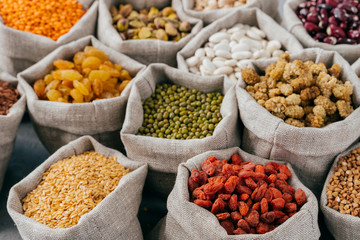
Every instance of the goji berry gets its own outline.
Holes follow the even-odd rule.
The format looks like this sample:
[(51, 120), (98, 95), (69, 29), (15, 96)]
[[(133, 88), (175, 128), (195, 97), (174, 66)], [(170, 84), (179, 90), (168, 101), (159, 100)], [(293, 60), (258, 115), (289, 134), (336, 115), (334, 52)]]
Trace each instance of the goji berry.
[(193, 201), (195, 202), (194, 203), (199, 206), (202, 207), (206, 208), (210, 208), (212, 206), (212, 202), (208, 200), (203, 200), (197, 199)]
[(258, 180), (257, 185), (259, 187), (264, 184), (266, 183), (267, 185), (266, 181), (262, 180)]
[(192, 178), (189, 178), (188, 183), (188, 185), (190, 193), (194, 191), (195, 189), (199, 187), (199, 184), (195, 182), (194, 181)]
[(243, 219), (241, 219), (237, 222), (237, 226), (242, 229), (247, 233), (250, 232), (250, 227), (248, 223), (248, 222)]
[(281, 198), (282, 197), (282, 193), (276, 188), (270, 187), (269, 189), (271, 192), (274, 199), (277, 198)]
[(245, 201), (250, 197), (249, 194), (244, 193), (240, 195), (240, 200)]
[(242, 169), (238, 175), (241, 179), (246, 178), (253, 177), (254, 173), (255, 172), (249, 171)]
[(253, 202), (250, 197), (246, 202), (246, 203), (249, 207), (250, 208), (253, 204)]
[(249, 233), (252, 234), (256, 234), (256, 229), (255, 228), (251, 228)]
[(286, 174), (282, 173), (278, 173), (277, 175), (277, 179), (283, 180), (287, 180), (288, 178), (288, 176)]
[(268, 178), (268, 183), (275, 183), (276, 179), (277, 181), (277, 176), (275, 174), (271, 174)]
[(226, 205), (226, 204), (221, 198), (217, 198), (212, 206), (211, 211), (213, 213), (221, 212), (225, 210), (224, 209)]
[(279, 225), (283, 223), (288, 219), (289, 219), (289, 217), (285, 215), (285, 216), (282, 217), (276, 220), (276, 223)]
[(243, 229), (239, 228), (238, 228), (234, 230), (233, 233), (234, 235), (238, 235), (247, 234)]
[(259, 214), (256, 210), (250, 209), (250, 210), (247, 216), (244, 217), (245, 221), (252, 227), (256, 227), (259, 223)]
[(285, 213), (281, 211), (276, 210), (271, 212), (274, 212), (275, 216), (276, 219), (281, 218), (286, 215)]
[(230, 214), (227, 212), (222, 213), (216, 214), (216, 216), (218, 219), (219, 220), (225, 220), (230, 217)]
[(228, 177), (235, 175), (236, 172), (233, 169), (233, 165), (229, 164), (226, 163), (222, 168), (222, 175), (226, 177), (226, 178), (230, 178)]
[(231, 219), (236, 222), (238, 222), (241, 218), (242, 220), (242, 215), (237, 211), (235, 211), (230, 214), (231, 215)]
[(273, 210), (280, 210), (284, 208), (285, 204), (285, 200), (282, 198), (276, 198), (271, 201), (271, 205)]
[(271, 223), (275, 221), (275, 213), (273, 211), (269, 211), (271, 212), (268, 212), (261, 214), (260, 218), (262, 222), (263, 221), (265, 223)]
[(213, 164), (215, 168), (215, 173), (213, 174), (218, 175), (222, 175), (219, 173), (222, 173), (223, 166), (228, 163), (227, 162), (226, 160), (217, 160), (219, 161), (215, 161)]
[(292, 175), (291, 171), (289, 169), (286, 165), (282, 164), (283, 165), (280, 165), (278, 170), (279, 170), (280, 173), (284, 173), (285, 174), (290, 178)]
[(200, 187), (198, 188), (197, 188), (192, 192), (192, 196), (197, 199), (206, 200), (208, 200), (206, 194), (202, 191)]
[(206, 174), (210, 176), (214, 175), (215, 171), (215, 167), (210, 160), (209, 161), (210, 157), (209, 159), (204, 161), (201, 165), (202, 170), (205, 171)]
[(247, 162), (249, 163), (242, 165), (243, 169), (246, 171), (254, 171), (254, 170), (256, 166), (257, 165), (251, 162)]
[(261, 202), (260, 200), (260, 205), (261, 213), (265, 213), (268, 212), (268, 200), (267, 202), (266, 198), (262, 198)]
[(257, 186), (257, 185), (252, 178), (245, 178), (244, 180), (246, 185), (251, 189), (255, 189)]
[(269, 224), (269, 232), (275, 229), (277, 227), (275, 225), (271, 224)]
[(220, 224), (226, 231), (228, 235), (231, 235), (232, 234), (234, 230), (234, 226), (232, 222), (230, 220), (226, 220), (221, 222), (220, 223)]
[(251, 197), (251, 199), (254, 199), (257, 194), (259, 190), (259, 187), (258, 187), (252, 192)]
[(260, 209), (260, 202), (258, 202), (252, 205), (252, 209), (256, 210), (257, 211), (261, 210)]
[(275, 187), (275, 183), (270, 183), (269, 186), (269, 188), (272, 187), (274, 188)]
[(220, 194), (217, 196), (225, 201), (229, 200), (231, 196), (231, 194)]
[(239, 211), (242, 216), (248, 215), (247, 214), (249, 210), (249, 207), (245, 202), (241, 201), (239, 203)]
[(241, 194), (244, 193), (249, 195), (253, 194), (252, 193), (251, 189), (245, 186), (238, 184), (236, 187), (236, 191)]
[(292, 202), (293, 198), (291, 194), (287, 193), (284, 193), (282, 196), (282, 198), (286, 201), (284, 202), (288, 203)]
[(231, 198), (230, 196), (229, 204), (229, 208), (233, 211), (237, 210), (238, 206), (238, 201), (237, 203), (238, 197), (236, 194), (232, 194)]
[(297, 213), (296, 211), (294, 212), (288, 213), (289, 218)]
[(225, 181), (224, 188), (227, 193), (232, 193), (235, 189), (238, 183), (239, 177), (235, 176), (230, 176), (226, 182)]
[(204, 186), (203, 192), (204, 191), (205, 194), (210, 196), (215, 194), (223, 188), (224, 184), (222, 183), (214, 182), (210, 182), (212, 183), (208, 183), (202, 186)]
[(306, 203), (306, 195), (304, 191), (300, 188), (299, 187), (295, 193), (295, 200), (298, 205), (301, 206)]
[(241, 171), (242, 167), (238, 165), (233, 165), (233, 170), (235, 175), (238, 176), (239, 172)]
[(269, 175), (272, 174), (276, 174), (277, 172), (274, 167), (270, 164), (266, 164), (264, 167), (264, 169), (265, 173)]
[(272, 193), (270, 189), (267, 189), (265, 194), (264, 197), (267, 201), (268, 202), (272, 202), (270, 201), (274, 198), (273, 197)]
[(253, 176), (253, 179), (256, 181), (265, 180), (267, 179), (267, 175), (263, 173), (257, 172), (255, 172)]
[(209, 156), (211, 157), (208, 157), (208, 160), (211, 162), (217, 161), (217, 158), (213, 156)]
[(286, 203), (285, 206), (285, 211), (289, 213), (294, 212), (296, 212), (297, 208), (297, 207), (296, 203)]
[(265, 171), (263, 166), (261, 165), (256, 165), (255, 170), (254, 169), (255, 173), (261, 173), (265, 174)]
[(208, 178), (208, 182), (211, 183), (215, 182), (220, 183), (225, 183), (226, 181), (227, 180), (225, 176), (213, 176), (215, 177)]
[(237, 154), (233, 154), (231, 158), (232, 162), (232, 164), (240, 165), (242, 163), (242, 159), (241, 156), (240, 156)]
[(267, 189), (267, 183), (262, 184), (258, 189), (258, 191), (255, 195), (254, 198), (253, 198), (255, 202), (257, 202), (261, 200), (264, 196)]
[(279, 166), (280, 165), (275, 162), (272, 161), (268, 163), (273, 166), (276, 171), (278, 171), (279, 167)]
[(268, 232), (269, 231), (269, 227), (268, 224), (261, 222), (260, 222), (256, 228), (256, 232), (259, 234), (263, 234)]

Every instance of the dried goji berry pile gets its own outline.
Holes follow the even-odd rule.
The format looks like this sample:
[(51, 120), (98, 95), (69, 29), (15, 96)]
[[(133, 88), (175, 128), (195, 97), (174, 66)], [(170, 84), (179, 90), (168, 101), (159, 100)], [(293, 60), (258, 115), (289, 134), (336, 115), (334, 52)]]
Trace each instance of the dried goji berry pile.
[(209, 210), (216, 215), (221, 225), (230, 235), (235, 234), (263, 234), (274, 229), (296, 213), (307, 200), (304, 191), (300, 188), (296, 191), (286, 182), (292, 175), (289, 169), (286, 165), (279, 165), (274, 162), (270, 162), (265, 165), (257, 164), (250, 162), (243, 162), (239, 155), (233, 154), (231, 160), (231, 164), (224, 160), (219, 160), (212, 156), (203, 162), (201, 166), (202, 172), (196, 169), (192, 170), (188, 183), (191, 199), (196, 204)]

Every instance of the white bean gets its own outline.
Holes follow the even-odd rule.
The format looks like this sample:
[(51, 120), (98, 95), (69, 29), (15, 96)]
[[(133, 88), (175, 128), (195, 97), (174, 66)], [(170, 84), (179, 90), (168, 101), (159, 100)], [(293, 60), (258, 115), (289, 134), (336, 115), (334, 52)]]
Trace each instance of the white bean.
[(276, 50), (272, 53), (272, 57), (278, 57), (285, 52), (281, 50)]
[(207, 58), (205, 59), (204, 59), (202, 63), (206, 70), (207, 70), (212, 73), (216, 70), (216, 66)]
[(249, 51), (249, 46), (244, 44), (238, 44), (234, 45), (231, 49), (231, 52), (244, 51)]
[(216, 57), (215, 56), (215, 52), (212, 48), (206, 47), (205, 46), (205, 50), (204, 48), (207, 57), (212, 58)]
[(214, 48), (215, 52), (220, 50), (228, 52), (230, 51), (230, 48), (229, 43), (222, 43), (222, 42), (214, 46)]
[(189, 58), (186, 60), (186, 62), (189, 67), (193, 67), (197, 65), (199, 62), (199, 58), (197, 56), (193, 56)]
[(262, 40), (262, 37), (256, 33), (251, 29), (250, 29), (246, 32), (247, 36), (248, 36), (253, 39), (261, 41), (259, 40)]
[(218, 32), (216, 33), (211, 36), (210, 35), (209, 41), (213, 43), (217, 43), (224, 39), (228, 39), (231, 37), (225, 32)]
[(223, 61), (217, 60), (213, 60), (212, 63), (217, 67), (215, 68), (220, 68), (225, 66), (225, 62)]
[(233, 59), (240, 60), (244, 59), (248, 59), (252, 57), (252, 53), (248, 51), (239, 51), (235, 52), (231, 55)]
[(231, 55), (229, 51), (219, 50), (217, 51), (215, 51), (215, 55), (218, 57), (229, 58), (231, 58)]
[(265, 50), (261, 49), (262, 50), (259, 50), (255, 52), (254, 52), (253, 56), (255, 59), (264, 58), (269, 58), (271, 56), (269, 52)]
[(254, 48), (261, 49), (262, 47), (262, 46), (261, 42), (245, 37), (243, 38), (239, 41), (240, 44), (244, 44), (249, 46), (250, 48)]
[(273, 40), (269, 41), (267, 46), (266, 49), (268, 51), (271, 53), (273, 53), (275, 51), (280, 49), (281, 47), (281, 43), (277, 40)]
[(215, 75), (219, 75), (223, 74), (228, 75), (232, 73), (233, 72), (233, 68), (232, 67), (224, 66), (225, 67), (221, 67), (217, 69), (212, 73)]
[(245, 32), (241, 31), (237, 32), (234, 32), (236, 33), (232, 34), (230, 39), (233, 41), (239, 42), (245, 35)]
[(225, 66), (233, 67), (236, 66), (237, 61), (233, 59), (229, 60), (227, 60), (224, 62)]
[(266, 36), (266, 35), (263, 31), (256, 27), (251, 27), (251, 30), (261, 37), (261, 38), (265, 38)]
[(205, 56), (205, 52), (203, 48), (200, 48), (196, 50), (194, 55), (200, 58)]

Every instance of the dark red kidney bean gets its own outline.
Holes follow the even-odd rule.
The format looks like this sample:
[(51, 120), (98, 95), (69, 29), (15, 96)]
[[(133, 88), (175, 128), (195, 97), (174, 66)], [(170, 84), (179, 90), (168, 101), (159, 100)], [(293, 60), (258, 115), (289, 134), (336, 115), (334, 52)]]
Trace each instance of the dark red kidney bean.
[(327, 4), (320, 4), (316, 7), (320, 10), (321, 9), (326, 9), (328, 11), (334, 8)]
[(311, 22), (306, 22), (304, 25), (305, 29), (309, 32), (319, 32), (319, 30), (320, 30), (318, 26)]
[(309, 10), (305, 8), (304, 8), (300, 10), (299, 13), (300, 15), (305, 17), (309, 14)]
[(346, 10), (349, 13), (355, 14), (358, 13), (358, 10), (356, 6), (354, 6), (350, 5), (350, 2), (345, 2), (347, 3), (340, 3), (337, 7), (337, 8)]
[(319, 28), (323, 29), (327, 27), (329, 23), (325, 20), (321, 20), (318, 25), (319, 27)]
[(328, 13), (326, 9), (320, 9), (320, 16), (322, 19), (323, 20), (328, 20)]
[(338, 6), (337, 5), (339, 4), (339, 1), (337, 0), (325, 0), (325, 3), (329, 5), (334, 8)]
[(346, 38), (346, 35), (342, 28), (339, 27), (331, 24), (327, 27), (326, 32), (327, 34), (331, 36), (337, 37), (337, 38), (339, 37)]
[(324, 38), (323, 42), (326, 43), (334, 45), (337, 43), (337, 39), (335, 37), (331, 36), (326, 36), (328, 37)]
[(317, 5), (322, 4), (326, 3), (325, 2), (325, 0), (317, 0)]
[(309, 13), (307, 16), (306, 20), (309, 22), (311, 22), (315, 24), (318, 24), (320, 20), (320, 18), (318, 14), (316, 13)]
[(341, 27), (345, 32), (347, 28), (347, 26), (346, 22), (341, 22), (339, 25), (340, 29)]
[(312, 6), (309, 8), (309, 12), (312, 13), (317, 13), (317, 8), (318, 7)]
[(338, 38), (338, 41), (336, 42), (343, 44), (356, 44), (356, 40), (355, 39), (345, 38)]
[(358, 23), (360, 19), (358, 15), (354, 14), (350, 16), (349, 19), (350, 20), (353, 22), (357, 22)]
[(324, 33), (320, 32), (318, 33), (314, 36), (314, 40), (321, 41), (323, 41), (324, 38), (328, 36)]
[(331, 18), (330, 16), (328, 20), (329, 24), (332, 24), (338, 26), (339, 24), (335, 17), (333, 16), (331, 16)]
[(335, 8), (334, 13), (333, 12), (335, 18), (341, 21), (345, 21), (349, 19), (350, 15), (349, 17), (349, 14), (346, 13), (345, 10), (337, 8)]

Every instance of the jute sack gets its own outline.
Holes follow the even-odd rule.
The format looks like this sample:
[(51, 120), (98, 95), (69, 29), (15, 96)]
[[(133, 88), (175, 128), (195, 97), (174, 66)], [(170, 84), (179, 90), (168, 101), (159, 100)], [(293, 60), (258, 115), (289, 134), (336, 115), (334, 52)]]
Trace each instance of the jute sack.
[(253, 8), (248, 9), (246, 8), (242, 8), (235, 11), (216, 21), (203, 29), (188, 43), (185, 46), (177, 55), (177, 63), (179, 69), (185, 71), (189, 71), (188, 67), (185, 61), (188, 57), (194, 56), (196, 50), (202, 47), (208, 41), (209, 37), (223, 29), (228, 29), (239, 23), (257, 27), (265, 32), (268, 40), (279, 40), (282, 45), (282, 48), (290, 52), (291, 53), (302, 50), (303, 48), (296, 38), (288, 32), (277, 23), (269, 16), (259, 9)]
[(24, 91), (21, 89), (16, 78), (5, 72), (0, 72), (0, 80), (10, 82), (13, 86), (17, 88), (21, 96), (17, 102), (9, 109), (9, 113), (6, 115), (0, 115), (0, 192), (2, 187), (4, 178), (8, 164), (9, 159), (10, 160), (18, 128), (22, 119), (26, 107), (26, 103)]
[(207, 11), (198, 11), (194, 10), (195, 4), (195, 0), (182, 0), (183, 9), (186, 14), (192, 17), (203, 20), (205, 26), (206, 26), (221, 18), (230, 14), (240, 9), (245, 9), (253, 7), (259, 8), (265, 12), (269, 15), (274, 18), (278, 18), (278, 0), (247, 0), (246, 4), (242, 6), (231, 8), (226, 8)]
[(300, 2), (304, 2), (304, 0), (286, 0), (283, 9), (283, 21), (282, 23), (288, 31), (294, 35), (302, 44), (306, 48), (314, 47), (319, 48), (331, 51), (336, 51), (340, 54), (351, 64), (359, 58), (360, 46), (358, 43), (357, 45), (341, 44), (333, 45), (321, 42), (315, 41), (308, 33), (304, 27), (300, 19), (296, 15), (295, 11)]
[(360, 234), (359, 230), (360, 218), (350, 215), (346, 214), (342, 214), (339, 212), (327, 206), (328, 200), (326, 193), (326, 189), (329, 184), (329, 181), (332, 176), (334, 172), (334, 168), (337, 167), (338, 162), (340, 158), (345, 156), (351, 152), (351, 151), (360, 147), (360, 143), (356, 144), (344, 152), (337, 156), (329, 172), (327, 177), (321, 194), (320, 205), (321, 210), (324, 215), (324, 219), (327, 227), (333, 236), (337, 239), (347, 240), (360, 239)]
[[(164, 64), (152, 64), (136, 79), (130, 94), (128, 101), (124, 123), (120, 134), (128, 157), (133, 160), (148, 163), (150, 169), (147, 180), (146, 186), (164, 196), (168, 195), (174, 185), (177, 169), (179, 164), (196, 155), (205, 151), (226, 148), (240, 145), (240, 124), (238, 120), (238, 113), (234, 85), (228, 83), (227, 79), (220, 76), (211, 80), (178, 70), (170, 67)], [(175, 140), (136, 135), (143, 122), (143, 109), (141, 101), (146, 99), (152, 95), (155, 91), (156, 84), (165, 82), (182, 86), (192, 89), (194, 88), (204, 93), (220, 91), (224, 96), (220, 111), (222, 116), (222, 119), (214, 131), (213, 136), (201, 139), (181, 140)]]
[[(147, 172), (147, 164), (131, 161), (118, 151), (105, 147), (89, 136), (84, 136), (62, 147), (26, 177), (10, 189), (7, 205), (7, 210), (14, 221), (23, 239), (35, 239), (39, 240), (54, 239), (80, 239), (87, 240), (92, 239), (96, 240), (101, 239), (107, 240), (120, 239), (142, 239), (142, 232), (137, 215), (141, 200), (143, 187)], [(23, 213), (21, 200), (40, 183), (44, 172), (53, 164), (72, 155), (78, 155), (91, 150), (106, 156), (116, 156), (119, 163), (132, 171), (120, 179), (118, 186), (93, 209), (88, 213), (82, 216), (77, 224), (69, 228), (51, 228), (32, 219), (24, 215)]]
[[(324, 180), (334, 157), (347, 148), (360, 136), (360, 110), (358, 107), (360, 103), (360, 83), (356, 75), (347, 62), (337, 53), (314, 48), (304, 50), (300, 53), (291, 55), (291, 61), (298, 59), (304, 61), (311, 60), (317, 63), (322, 62), (329, 68), (331, 65), (336, 63), (340, 65), (342, 69), (339, 79), (343, 81), (349, 80), (352, 84), (354, 91), (352, 98), (355, 110), (353, 113), (343, 120), (328, 125), (322, 128), (298, 128), (285, 123), (282, 119), (274, 116), (255, 101), (245, 89), (246, 84), (243, 80), (239, 80), (236, 90), (240, 113), (240, 117), (244, 125), (244, 132), (242, 140), (242, 148), (246, 151), (265, 158), (270, 159), (284, 160), (291, 163), (300, 180), (316, 194), (320, 194)], [(252, 62), (252, 67), (256, 69), (259, 73), (264, 71), (266, 66), (276, 61), (274, 60), (259, 60)]]
[(60, 46), (88, 35), (92, 35), (95, 33), (95, 29), (98, 7), (98, 1), (90, 0), (78, 0), (88, 12), (72, 27), (70, 31), (62, 36), (56, 41), (46, 37), (39, 35), (13, 29), (4, 25), (3, 21), (0, 16), (0, 62), (2, 63), (0, 66), (0, 70), (5, 70), (14, 75), (20, 72), (34, 64), (51, 52)]
[[(179, 165), (178, 172), (174, 188), (169, 195), (167, 202), (168, 213), (157, 225), (149, 235), (151, 239), (170, 239), (174, 240), (179, 239), (220, 239), (224, 240), (231, 239), (264, 239), (262, 240), (293, 239), (300, 240), (317, 239), (321, 236), (318, 224), (318, 205), (317, 200), (313, 193), (301, 183), (293, 171), (289, 163), (286, 164), (292, 173), (292, 176), (288, 182), (294, 189), (302, 188), (306, 195), (307, 201), (298, 212), (274, 230), (265, 234), (228, 235), (224, 228), (220, 225), (218, 220), (214, 214), (207, 210), (191, 202), (188, 189), (188, 180), (193, 169), (201, 170), (201, 163), (210, 156), (214, 156), (219, 159), (230, 159), (232, 155), (236, 153), (240, 155), (244, 161), (248, 161), (260, 164), (265, 164), (270, 161), (247, 153), (236, 147), (222, 150), (205, 152), (190, 159), (185, 163)], [(284, 162), (275, 161), (280, 164)]]
[(107, 47), (93, 37), (89, 36), (63, 46), (57, 49), (36, 64), (24, 71), (18, 74), (18, 78), (25, 91), (27, 98), (27, 103), (30, 115), (34, 124), (35, 129), (41, 141), (50, 152), (54, 152), (60, 147), (73, 140), (83, 135), (91, 135), (100, 142), (106, 146), (121, 150), (121, 143), (119, 137), (119, 132), (123, 122), (127, 100), (132, 84), (132, 80), (119, 97), (112, 98), (94, 101), (89, 103), (78, 103), (74, 104), (39, 100), (32, 87), (35, 80), (42, 78), (52, 70), (54, 60), (59, 59), (66, 59), (71, 60), (76, 52), (83, 51), (85, 47), (91, 45), (105, 52), (112, 62), (121, 64), (123, 68), (129, 71), (132, 77), (142, 70), (145, 66), (114, 50)]
[(360, 57), (359, 55), (359, 59), (351, 65), (351, 67), (359, 77), (360, 79)]
[[(165, 63), (171, 66), (176, 66), (176, 54), (185, 44), (199, 32), (202, 27), (202, 23), (200, 20), (189, 17), (182, 10), (180, 0), (176, 0), (172, 1), (168, 0), (139, 0), (135, 1), (129, 0), (100, 0), (99, 5), (99, 15), (97, 33), (99, 40), (114, 49), (129, 56), (134, 59), (142, 63), (147, 65), (151, 63)], [(150, 39), (122, 40), (122, 39), (117, 31), (112, 25), (112, 20), (110, 12), (109, 13), (110, 6), (119, 6), (119, 4), (126, 4), (128, 3), (132, 4), (135, 10), (148, 9), (154, 6), (161, 9), (168, 6), (172, 6), (181, 20), (190, 22), (192, 26), (191, 32), (189, 35), (177, 42), (172, 42)]]

